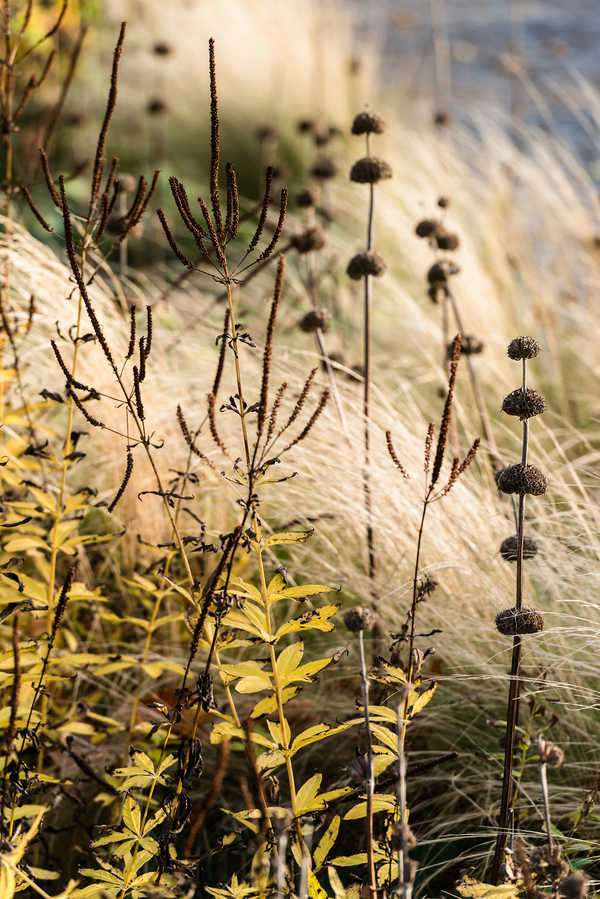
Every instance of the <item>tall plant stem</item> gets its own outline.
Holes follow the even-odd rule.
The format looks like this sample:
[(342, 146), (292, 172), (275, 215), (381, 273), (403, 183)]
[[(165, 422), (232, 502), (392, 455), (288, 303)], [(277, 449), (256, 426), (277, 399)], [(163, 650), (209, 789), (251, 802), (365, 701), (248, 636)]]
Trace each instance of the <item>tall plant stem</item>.
[(366, 815), (368, 865), (372, 896), (376, 899), (377, 895), (377, 884), (374, 855), (373, 797), (375, 790), (375, 783), (373, 763), (373, 753), (370, 726), (369, 701), (369, 688), (364, 647), (363, 631), (361, 629), (358, 633), (362, 695), (367, 745), (367, 757), (366, 802), (367, 806)]
[(406, 794), (406, 758), (403, 744), (400, 738), (404, 717), (401, 701), (397, 707), (398, 753), (397, 796), (397, 801), (399, 813), (400, 841), (397, 858), (398, 872), (398, 896), (402, 899), (410, 899), (409, 888), (406, 883), (405, 871), (406, 851), (406, 809), (407, 805)]
[(552, 854), (554, 846), (551, 819), (549, 793), (547, 775), (547, 766), (543, 756), (543, 739), (541, 735), (538, 738), (539, 767), (543, 801), (544, 807), (544, 815), (547, 833), (548, 846), (550, 855)]
[[(500, 873), (506, 842), (509, 818), (512, 811), (514, 788), (512, 771), (515, 740), (519, 717), (520, 683), (520, 669), (522, 650), (522, 641), (520, 635), (514, 635), (513, 642), (509, 692), (506, 719), (506, 731), (500, 815), (492, 869), (492, 884), (497, 885), (500, 877)], [(525, 494), (519, 494), (518, 511), (516, 589), (516, 600), (515, 605), (517, 610), (522, 609), (523, 576), (524, 514), (525, 506)], [(527, 465), (528, 447), (528, 423), (526, 418), (523, 422), (522, 464)], [(526, 360), (522, 359), (522, 390), (524, 399), (526, 395)]]

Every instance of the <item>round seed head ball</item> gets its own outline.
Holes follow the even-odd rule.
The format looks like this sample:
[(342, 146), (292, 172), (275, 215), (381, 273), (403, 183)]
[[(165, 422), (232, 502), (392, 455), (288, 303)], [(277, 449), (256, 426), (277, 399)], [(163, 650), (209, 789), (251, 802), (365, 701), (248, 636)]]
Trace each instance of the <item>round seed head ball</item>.
[(315, 123), (313, 119), (308, 118), (304, 118), (299, 120), (297, 124), (297, 130), (301, 133), (305, 134), (313, 131), (315, 127)]
[(320, 179), (328, 179), (333, 177), (337, 174), (338, 168), (334, 161), (331, 157), (323, 156), (315, 162), (310, 171), (313, 176)]
[(331, 320), (329, 312), (322, 308), (310, 310), (300, 321), (299, 325), (302, 331), (307, 332), (313, 332), (319, 329), (325, 333), (329, 328)]
[(330, 124), (327, 129), (328, 134), (331, 139), (343, 136), (343, 132), (341, 128), (334, 124)]
[(445, 251), (454, 251), (458, 249), (460, 245), (460, 240), (457, 234), (438, 229), (435, 237), (438, 248)]
[(356, 254), (349, 262), (346, 270), (349, 277), (355, 280), (360, 280), (363, 276), (370, 275), (375, 277), (379, 277), (383, 275), (387, 267), (382, 257), (374, 251), (369, 251)]
[(325, 231), (319, 226), (312, 226), (294, 237), (293, 244), (297, 251), (302, 254), (317, 250), (322, 249), (326, 242)]
[(564, 751), (557, 745), (549, 741), (542, 740), (540, 750), (540, 760), (550, 768), (558, 768), (564, 763)]
[(120, 189), (126, 193), (130, 193), (134, 191), (137, 186), (137, 182), (136, 178), (132, 175), (128, 173), (119, 173), (117, 179), (120, 185)]
[(509, 494), (527, 494), (537, 496), (546, 494), (547, 484), (547, 480), (545, 475), (535, 465), (525, 465), (519, 463), (501, 470), (496, 476), (498, 488), (501, 492)]
[(353, 164), (350, 174), (350, 180), (359, 183), (376, 183), (383, 180), (392, 178), (392, 170), (390, 165), (380, 157), (369, 156), (360, 159)]
[[(500, 554), (505, 561), (512, 562), (517, 561), (518, 553), (518, 538), (516, 534), (505, 539), (500, 546)], [(536, 541), (532, 538), (524, 536), (523, 543), (523, 559), (530, 559), (536, 556), (538, 551), (538, 546)]]
[(262, 123), (257, 126), (254, 133), (257, 140), (261, 142), (271, 139), (277, 138), (277, 132), (276, 128), (272, 125), (268, 123)]
[(441, 208), (446, 209), (450, 204), (450, 200), (448, 197), (444, 196), (440, 196), (437, 201), (437, 205)]
[(586, 875), (581, 872), (571, 872), (559, 882), (559, 896), (563, 899), (584, 899), (588, 894), (588, 881)]
[(443, 127), (449, 124), (450, 119), (449, 114), (443, 111), (437, 111), (434, 116), (434, 124), (439, 127)]
[(327, 145), (331, 141), (332, 137), (328, 129), (324, 131), (320, 130), (313, 133), (313, 141), (316, 147), (323, 147)]
[(344, 616), (344, 623), (347, 629), (352, 632), (358, 632), (364, 630), (371, 630), (375, 623), (375, 615), (369, 608), (358, 606), (346, 612)]
[(514, 360), (518, 360), (535, 358), (540, 353), (540, 347), (538, 343), (534, 338), (526, 336), (520, 336), (512, 340), (509, 344), (507, 350), (508, 357)]
[(148, 113), (153, 116), (157, 116), (163, 114), (167, 109), (167, 105), (162, 99), (158, 98), (152, 98), (148, 103), (146, 108)]
[(424, 219), (417, 223), (415, 230), (416, 235), (421, 238), (427, 238), (435, 234), (440, 224), (435, 219)]
[(318, 196), (315, 191), (308, 189), (303, 189), (296, 196), (296, 202), (299, 207), (306, 208), (312, 207), (316, 205), (318, 201)]
[(460, 272), (460, 268), (453, 262), (446, 260), (441, 260), (434, 263), (429, 269), (427, 273), (427, 281), (431, 284), (445, 284), (448, 278)]
[(526, 389), (525, 394), (523, 393), (522, 388), (517, 388), (504, 398), (502, 406), (502, 410), (509, 415), (518, 416), (521, 421), (528, 419), (544, 412), (546, 408), (546, 404), (543, 396), (533, 389)]
[(534, 609), (528, 608), (524, 608), (518, 609), (514, 607), (502, 611), (497, 614), (495, 621), (498, 631), (504, 635), (511, 636), (532, 634), (543, 631), (544, 624), (542, 614)]
[[(461, 354), (466, 355), (473, 355), (482, 353), (485, 346), (483, 342), (472, 335), (465, 335), (462, 337), (461, 350)], [(451, 342), (447, 344), (447, 358), (452, 359), (452, 353), (453, 343)]]
[[(530, 865), (533, 873), (537, 875), (538, 881), (543, 882), (550, 880), (555, 881), (566, 876), (569, 871), (569, 866), (563, 859), (561, 853), (561, 846), (555, 845), (551, 848), (546, 844), (532, 848), (530, 855)], [(539, 895), (541, 899), (545, 894), (540, 891)]]
[(352, 134), (357, 135), (372, 133), (380, 134), (385, 132), (385, 122), (382, 117), (374, 113), (365, 111), (356, 115), (353, 121), (351, 129)]
[(172, 51), (170, 45), (164, 42), (156, 42), (153, 47), (153, 53), (159, 56), (165, 56), (169, 55)]

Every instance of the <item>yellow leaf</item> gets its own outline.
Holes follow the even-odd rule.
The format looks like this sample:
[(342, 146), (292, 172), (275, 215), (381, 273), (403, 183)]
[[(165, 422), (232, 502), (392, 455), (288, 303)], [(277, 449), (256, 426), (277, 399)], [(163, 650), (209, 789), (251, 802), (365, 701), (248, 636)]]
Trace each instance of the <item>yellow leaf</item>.
[(329, 658), (318, 659), (300, 666), (294, 670), (291, 674), (285, 677), (281, 678), (281, 686), (285, 686), (290, 683), (295, 682), (301, 682), (306, 683), (310, 682), (310, 678), (333, 662), (330, 656)]
[(333, 846), (338, 836), (341, 820), (339, 815), (335, 815), (326, 831), (321, 838), (313, 854), (313, 862), (317, 871), (323, 864), (327, 855)]
[(290, 645), (283, 650), (277, 658), (277, 670), (280, 678), (288, 676), (297, 669), (302, 659), (304, 651), (304, 645), (302, 641), (299, 641)]
[(496, 886), (480, 882), (469, 876), (465, 876), (457, 886), (457, 890), (462, 897), (468, 897), (468, 899), (518, 899), (518, 887), (514, 884), (503, 884)]
[[(254, 707), (251, 713), (251, 718), (257, 718), (263, 715), (272, 714), (277, 708), (277, 697), (273, 692), (273, 695), (259, 701)], [(297, 686), (282, 689), (282, 703), (284, 704), (298, 693), (300, 688)]]
[(281, 545), (300, 544), (306, 542), (309, 537), (314, 533), (314, 528), (309, 530), (296, 532), (290, 531), (276, 533), (267, 538), (264, 542), (263, 546), (265, 548), (277, 545)]
[(304, 783), (297, 792), (296, 805), (298, 812), (306, 806), (316, 797), (322, 780), (322, 774), (317, 773)]
[(409, 696), (409, 702), (407, 712), (408, 719), (414, 718), (429, 702), (432, 698), (437, 688), (437, 683), (434, 682), (427, 690), (419, 694), (412, 690)]
[(301, 617), (289, 620), (280, 626), (276, 632), (276, 637), (279, 638), (284, 635), (297, 632), (314, 629), (326, 632), (333, 630), (333, 625), (329, 620), (338, 610), (340, 606), (331, 604), (313, 610), (309, 610)]

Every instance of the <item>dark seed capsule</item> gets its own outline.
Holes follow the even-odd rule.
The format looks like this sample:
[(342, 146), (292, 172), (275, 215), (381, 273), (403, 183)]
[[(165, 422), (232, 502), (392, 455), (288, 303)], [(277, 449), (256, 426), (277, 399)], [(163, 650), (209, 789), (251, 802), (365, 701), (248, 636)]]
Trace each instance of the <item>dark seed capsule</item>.
[(337, 174), (338, 168), (332, 157), (323, 156), (315, 162), (311, 168), (310, 172), (313, 177), (324, 180), (332, 178)]
[(533, 634), (542, 631), (544, 626), (543, 617), (541, 613), (530, 608), (526, 608), (518, 609), (515, 607), (499, 612), (495, 620), (496, 626), (499, 632), (505, 635), (511, 636)]
[(460, 272), (460, 268), (454, 263), (448, 260), (441, 260), (434, 263), (429, 269), (427, 273), (427, 279), (430, 284), (446, 283), (448, 278)]
[(303, 332), (313, 332), (320, 329), (321, 331), (325, 332), (329, 329), (331, 320), (329, 312), (322, 308), (314, 309), (309, 312), (299, 321), (299, 326)]
[(527, 389), (524, 394), (522, 389), (518, 388), (505, 397), (502, 405), (502, 409), (505, 413), (519, 417), (521, 421), (528, 419), (544, 412), (546, 408), (546, 404), (543, 396), (533, 389)]
[(351, 129), (352, 134), (359, 135), (370, 133), (382, 134), (385, 130), (385, 122), (383, 118), (375, 113), (367, 112), (361, 112), (354, 117)]
[(369, 251), (356, 254), (349, 262), (346, 270), (349, 277), (357, 281), (364, 276), (368, 275), (376, 277), (383, 275), (387, 267), (382, 257), (374, 251)]
[(537, 496), (545, 494), (547, 487), (547, 480), (545, 475), (535, 466), (518, 463), (501, 470), (496, 476), (498, 488), (504, 493), (511, 494), (528, 494)]
[(317, 250), (322, 249), (326, 242), (325, 234), (321, 227), (317, 226), (313, 226), (300, 233), (293, 238), (293, 244), (297, 251), (302, 254)]
[(445, 251), (454, 251), (458, 249), (460, 245), (460, 238), (454, 233), (447, 232), (443, 229), (438, 229), (436, 233), (435, 238), (438, 248)]
[(415, 229), (416, 235), (421, 238), (427, 238), (436, 233), (440, 223), (432, 219), (425, 219), (418, 222)]
[[(461, 350), (461, 354), (466, 355), (474, 355), (482, 353), (485, 346), (483, 342), (472, 335), (465, 335), (462, 337)], [(451, 360), (453, 352), (453, 343), (451, 342), (447, 344), (447, 358)]]
[[(500, 554), (505, 561), (512, 562), (517, 561), (518, 553), (518, 539), (516, 534), (505, 539), (500, 546)], [(538, 551), (537, 542), (532, 538), (524, 536), (523, 543), (523, 559), (530, 559), (536, 556)]]
[(318, 194), (314, 191), (309, 189), (305, 189), (296, 194), (296, 202), (299, 207), (306, 208), (312, 207), (316, 205), (318, 201)]
[(372, 629), (375, 623), (375, 616), (371, 609), (359, 606), (346, 612), (344, 616), (344, 623), (347, 629), (352, 632), (357, 632), (363, 630), (368, 630)]
[(565, 756), (564, 755), (564, 751), (557, 745), (549, 741), (543, 740), (542, 739), (540, 747), (540, 760), (550, 768), (558, 768), (563, 764)]
[(352, 167), (350, 174), (350, 180), (359, 183), (376, 183), (382, 180), (392, 178), (392, 170), (390, 165), (382, 159), (373, 156), (369, 156), (358, 160)]
[(540, 347), (538, 343), (534, 338), (526, 336), (520, 336), (512, 340), (509, 344), (507, 350), (508, 357), (514, 360), (518, 360), (535, 358), (540, 353)]

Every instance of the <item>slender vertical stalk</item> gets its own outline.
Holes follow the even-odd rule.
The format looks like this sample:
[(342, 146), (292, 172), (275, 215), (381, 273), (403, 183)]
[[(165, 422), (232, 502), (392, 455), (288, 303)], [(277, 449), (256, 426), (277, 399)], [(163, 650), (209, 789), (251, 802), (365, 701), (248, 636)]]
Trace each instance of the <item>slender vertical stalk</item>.
[(541, 734), (538, 738), (539, 767), (544, 809), (544, 814), (547, 833), (548, 845), (549, 853), (551, 857), (554, 848), (549, 799), (549, 793), (547, 777), (547, 765), (544, 759), (543, 746), (543, 740)]
[(410, 899), (410, 886), (406, 882), (406, 865), (407, 857), (406, 834), (406, 757), (403, 743), (400, 738), (403, 728), (404, 715), (402, 702), (399, 702), (397, 708), (398, 754), (397, 801), (399, 811), (400, 843), (397, 856), (398, 872), (398, 896), (402, 899)]
[[(363, 486), (367, 525), (368, 576), (370, 581), (374, 581), (376, 566), (376, 560), (374, 544), (370, 478), (370, 403), (371, 381), (371, 279), (370, 275), (364, 275), (364, 350), (363, 367), (364, 371), (363, 394), (364, 446)], [(367, 224), (366, 245), (367, 252), (371, 252), (373, 245), (374, 217), (374, 183), (369, 183), (369, 203)], [(369, 154), (369, 133), (366, 137), (367, 157)]]
[(367, 835), (367, 847), (368, 865), (372, 896), (376, 899), (377, 895), (377, 884), (374, 857), (373, 799), (375, 788), (372, 742), (370, 727), (369, 700), (369, 685), (365, 657), (363, 631), (359, 629), (358, 637), (361, 677), (362, 696), (364, 713), (367, 748), (367, 777), (366, 781), (367, 789), (366, 793), (367, 811), (366, 815)]
[[(509, 816), (512, 810), (514, 787), (512, 772), (516, 731), (518, 726), (520, 691), (520, 668), (522, 652), (522, 641), (520, 635), (514, 635), (510, 675), (510, 682), (506, 718), (506, 730), (501, 803), (497, 837), (492, 869), (492, 884), (498, 885), (506, 841)], [(524, 515), (525, 507), (525, 494), (520, 493), (518, 504), (516, 591), (516, 600), (515, 605), (517, 610), (522, 609), (523, 577)], [(528, 449), (528, 422), (526, 418), (523, 422), (522, 453), (522, 464), (527, 465)], [(522, 359), (522, 390), (524, 399), (526, 395), (526, 359)]]

